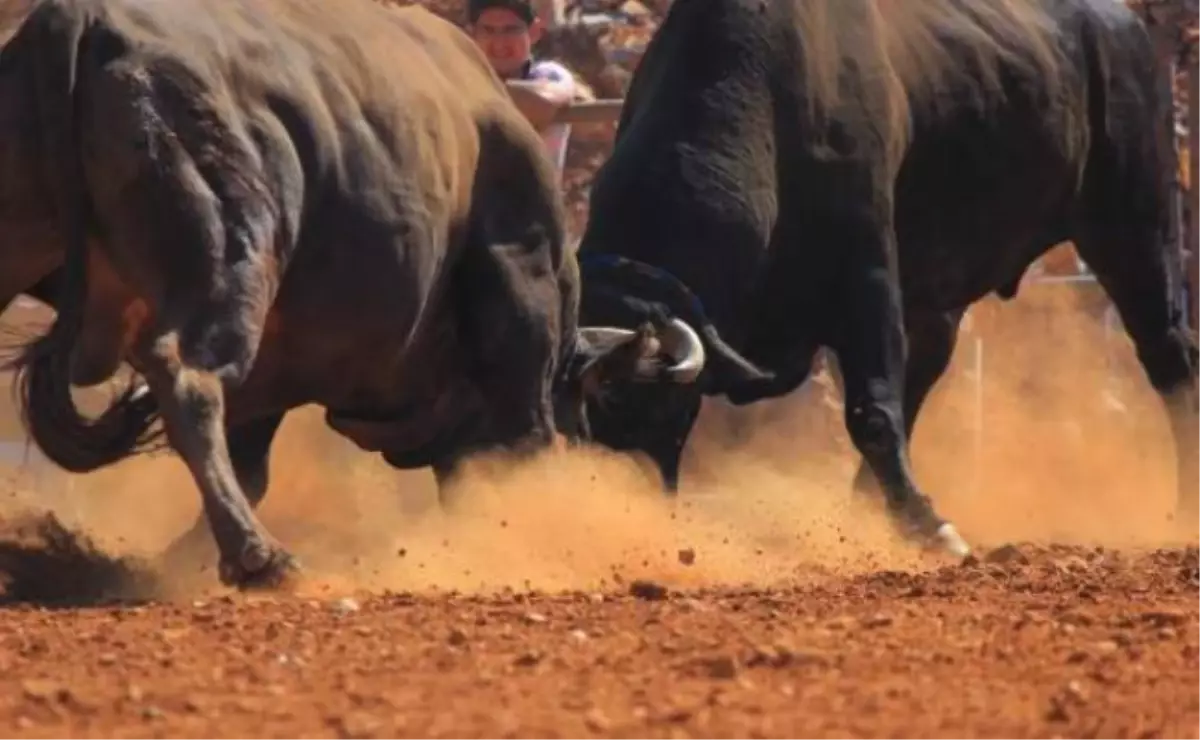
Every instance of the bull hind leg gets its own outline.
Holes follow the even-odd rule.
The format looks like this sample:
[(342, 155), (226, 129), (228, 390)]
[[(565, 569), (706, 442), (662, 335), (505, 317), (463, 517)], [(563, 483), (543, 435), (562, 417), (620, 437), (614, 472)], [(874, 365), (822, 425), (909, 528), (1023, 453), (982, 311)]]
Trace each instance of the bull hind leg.
[[(905, 314), (904, 320), (907, 342), (907, 355), (904, 384), (903, 413), (906, 440), (910, 446), (917, 418), (923, 404), (938, 381), (948, 369), (957, 341), (959, 328), (964, 311), (937, 312), (909, 310)], [(871, 473), (871, 469), (864, 459), (856, 474), (853, 486), (855, 492), (863, 495), (877, 492), (878, 482)]]
[[(265, 497), (269, 482), (269, 460), (271, 447), (285, 414), (278, 413), (236, 426), (226, 426), (226, 436), (230, 458), (236, 478), (251, 507), (256, 509)], [(172, 574), (181, 572), (202, 557), (207, 557), (214, 544), (206, 519), (202, 515), (190, 529), (171, 543), (161, 557), (164, 570)]]
[(906, 339), (893, 255), (896, 240), (890, 229), (877, 232), (873, 226), (857, 225), (848, 230), (848, 259), (852, 264), (841, 290), (831, 293), (845, 297), (839, 308), (840, 322), (834, 333), (833, 347), (842, 372), (845, 394), (845, 423), (849, 436), (882, 487), (889, 512), (906, 536), (938, 547), (958, 556), (965, 556), (970, 550), (952, 525), (938, 515), (929, 499), (916, 487), (908, 453), (906, 421), (904, 410)]
[[(1164, 246), (1154, 229), (1131, 230), (1128, 224), (1113, 223), (1111, 215), (1098, 214), (1075, 239), (1076, 247), (1114, 304), (1134, 344), (1140, 362), (1166, 407), (1176, 447), (1177, 473), (1176, 519), (1189, 531), (1194, 532), (1200, 513), (1200, 439), (1197, 386), (1197, 347), (1187, 327), (1187, 315), (1180, 282), (1182, 263), (1173, 246)], [(1109, 209), (1108, 214), (1121, 213)]]
[[(239, 482), (226, 437), (226, 383), (236, 387), (247, 378), (256, 358), (267, 313), (273, 301), (280, 269), (277, 230), (284, 228), (278, 209), (262, 188), (258, 162), (237, 136), (224, 131), (215, 120), (199, 130), (166, 131), (151, 124), (161, 119), (143, 116), (128, 120), (121, 96), (140, 95), (134, 79), (104, 90), (111, 93), (93, 125), (111, 133), (112, 146), (90, 152), (89, 170), (128, 174), (107, 190), (97, 189), (96, 201), (108, 228), (107, 249), (124, 252), (111, 262), (143, 266), (137, 286), (153, 307), (149, 320), (139, 331), (130, 354), (158, 403), (169, 443), (186, 464), (201, 493), (203, 509), (220, 553), (219, 575), (224, 584), (239, 586), (277, 585), (288, 579), (296, 567), (292, 558), (262, 529)], [(137, 142), (147, 137), (154, 139), (155, 162), (145, 163), (144, 150), (121, 148), (125, 140)], [(187, 147), (199, 136), (207, 156), (194, 159)], [(140, 130), (141, 138), (120, 133)], [(145, 104), (157, 106), (155, 95)]]

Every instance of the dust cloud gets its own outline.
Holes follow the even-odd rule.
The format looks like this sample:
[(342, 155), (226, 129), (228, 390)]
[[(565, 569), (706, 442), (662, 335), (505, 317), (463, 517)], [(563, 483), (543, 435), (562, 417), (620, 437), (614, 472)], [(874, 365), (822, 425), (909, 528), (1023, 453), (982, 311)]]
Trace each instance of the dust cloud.
[[(939, 561), (897, 540), (873, 499), (854, 496), (849, 489), (858, 461), (842, 427), (839, 401), (831, 383), (817, 381), (778, 401), (735, 410), (719, 402), (707, 402), (685, 457), (683, 492), (676, 500), (663, 498), (645, 461), (598, 450), (555, 451), (518, 467), (493, 458), (473, 461), (455, 487), (455, 509), (447, 514), (438, 507), (432, 477), (425, 471), (397, 472), (326, 429), (316, 408), (299, 409), (288, 417), (273, 451), (270, 492), (261, 510), (262, 522), (303, 562), (312, 581), (331, 589), (594, 589), (648, 577), (673, 585), (796, 583), (834, 573), (921, 568)], [(1027, 541), (1133, 547), (1176, 545), (1181, 537), (1169, 520), (1175, 497), (1175, 452), (1164, 410), (1148, 384), (1119, 325), (1107, 334), (1098, 290), (1026, 286), (1016, 302), (985, 301), (974, 308), (949, 372), (927, 402), (914, 438), (916, 478), (970, 541), (982, 545)], [(71, 476), (36, 466), (7, 464), (8, 494), (0, 515), (33, 507), (48, 509), (110, 551), (153, 557), (190, 526), (199, 513), (198, 494), (178, 459), (161, 455), (139, 459), (87, 476)], [(199, 580), (215, 587), (211, 566)]]

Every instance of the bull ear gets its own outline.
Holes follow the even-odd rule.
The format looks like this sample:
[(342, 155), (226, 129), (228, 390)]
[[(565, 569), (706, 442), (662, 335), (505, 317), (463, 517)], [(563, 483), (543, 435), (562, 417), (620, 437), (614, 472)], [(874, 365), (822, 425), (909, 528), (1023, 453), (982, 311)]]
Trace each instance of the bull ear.
[(571, 376), (587, 397), (598, 397), (602, 385), (606, 382), (644, 378), (656, 374), (661, 344), (651, 323), (644, 323), (636, 330), (605, 327), (583, 327), (579, 329), (575, 356), (572, 361)]

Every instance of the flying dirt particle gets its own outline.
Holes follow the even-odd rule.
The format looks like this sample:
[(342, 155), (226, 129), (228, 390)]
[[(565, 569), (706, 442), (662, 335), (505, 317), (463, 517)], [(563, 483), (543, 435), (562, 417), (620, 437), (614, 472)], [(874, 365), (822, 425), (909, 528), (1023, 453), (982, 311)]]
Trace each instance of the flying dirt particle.
[(397, 556), (401, 558), (402, 558), (406, 557), (407, 553), (407, 549), (405, 548), (399, 548), (397, 551)]
[(693, 565), (695, 563), (696, 555), (695, 550), (691, 548), (686, 548), (678, 551), (678, 560), (682, 565), (689, 566)]
[(666, 587), (651, 581), (638, 579), (632, 582), (629, 587), (629, 593), (636, 598), (648, 601), (661, 601), (667, 598), (668, 591)]

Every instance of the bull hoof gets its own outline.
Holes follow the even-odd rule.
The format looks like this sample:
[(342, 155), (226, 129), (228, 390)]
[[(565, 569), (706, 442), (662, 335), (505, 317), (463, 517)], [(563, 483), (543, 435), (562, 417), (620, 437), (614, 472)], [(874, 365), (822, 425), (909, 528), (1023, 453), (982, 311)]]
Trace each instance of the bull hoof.
[(287, 590), (295, 584), (302, 571), (300, 564), (294, 557), (278, 546), (257, 545), (247, 547), (239, 561), (222, 560), (219, 567), (219, 576), (222, 584), (241, 590)]
[(912, 541), (924, 550), (948, 555), (960, 560), (965, 558), (971, 554), (972, 549), (953, 524), (941, 521), (929, 522), (923, 526), (910, 522), (901, 523), (901, 531)]
[(930, 542), (930, 546), (959, 559), (963, 559), (971, 554), (971, 548), (953, 525), (949, 523), (943, 523), (937, 530)]

